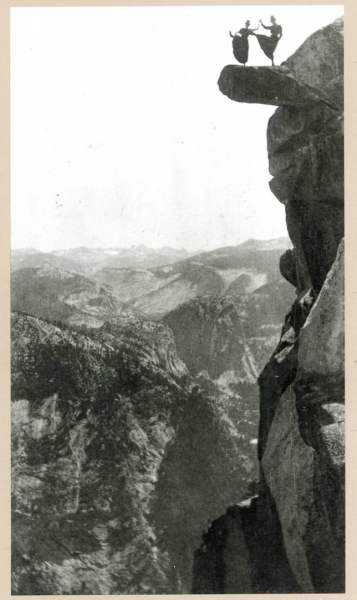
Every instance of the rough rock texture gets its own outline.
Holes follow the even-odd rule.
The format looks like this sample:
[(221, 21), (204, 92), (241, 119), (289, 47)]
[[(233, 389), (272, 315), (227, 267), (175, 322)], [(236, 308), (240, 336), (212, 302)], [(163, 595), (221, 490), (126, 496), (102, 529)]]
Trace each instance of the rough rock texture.
[(266, 483), (276, 501), (276, 506), (283, 533), (286, 553), (300, 588), (306, 592), (315, 592), (311, 579), (308, 560), (306, 552), (305, 541), (309, 526), (309, 511), (313, 501), (313, 450), (304, 443), (299, 431), (294, 392), (290, 385), (279, 400), (269, 432), (262, 462)]
[(267, 67), (263, 66), (259, 67), (243, 67), (235, 65), (231, 65), (224, 68), (220, 76), (218, 83), (221, 92), (226, 95), (232, 100), (239, 102), (256, 103), (278, 106), (295, 106), (304, 107), (319, 102), (320, 97), (316, 89), (305, 84), (300, 83), (291, 72), (289, 68), (282, 66)]
[(185, 382), (185, 366), (179, 375), (159, 366), (154, 355), (144, 363), (128, 345), (115, 349), (107, 342), (90, 338), (32, 317), (14, 314), (12, 321), (12, 490), (13, 509), (12, 526), (13, 540), (12, 544), (13, 594), (94, 594), (163, 592), (166, 588), (165, 564), (168, 559), (160, 555), (155, 542), (156, 538), (148, 517), (148, 504), (153, 493), (160, 465), (167, 443), (174, 436), (176, 419), (173, 406), (189, 397), (190, 391)]
[[(339, 19), (315, 33), (280, 67), (249, 67), (229, 66), (223, 69), (219, 82), (220, 90), (235, 101), (273, 104), (279, 107), (269, 121), (267, 137), (268, 143), (269, 169), (273, 178), (270, 182), (271, 189), (278, 199), (285, 204), (288, 230), (295, 249), (295, 263), (298, 274), (300, 291), (312, 286), (319, 291), (336, 255), (337, 248), (344, 231), (343, 208), (344, 202), (343, 91), (343, 19)], [(311, 90), (316, 94), (311, 98)]]
[(178, 354), (188, 367), (191, 374), (196, 375), (205, 370), (211, 378), (217, 380), (226, 378), (229, 374), (236, 382), (255, 383), (260, 371), (273, 351), (280, 336), (281, 322), (288, 304), (294, 302), (295, 294), (291, 287), (283, 279), (278, 282), (267, 284), (248, 294), (228, 294), (232, 289), (227, 291), (227, 296), (200, 296), (189, 302), (184, 303), (163, 317), (163, 321), (173, 332)]
[(255, 382), (259, 374), (257, 365), (246, 339), (244, 332), (242, 320), (233, 302), (225, 298), (208, 296), (199, 298), (180, 306), (165, 317), (164, 322), (173, 330), (179, 355), (183, 357), (190, 371), (194, 376), (204, 370), (215, 380), (227, 370), (235, 373), (237, 381)]
[[(276, 517), (276, 510), (273, 502), (266, 499), (263, 506), (260, 497), (254, 497), (229, 508), (225, 514), (214, 522), (203, 537), (203, 543), (195, 555), (194, 572), (192, 592), (201, 594), (246, 593), (260, 594), (265, 593), (295, 593), (300, 591), (294, 578), (285, 555), (281, 528)], [(273, 530), (271, 524), (273, 516), (275, 526)], [(269, 553), (265, 550), (269, 546)]]
[(122, 311), (120, 315), (93, 332), (90, 337), (63, 325), (59, 326), (29, 315), (14, 313), (12, 317), (12, 586), (14, 595), (184, 593), (191, 589), (194, 553), (203, 530), (232, 503), (238, 502), (250, 495), (250, 482), (259, 478), (254, 447), (250, 442), (257, 434), (258, 405), (251, 406), (245, 397), (240, 398), (203, 391), (187, 373), (187, 368), (177, 355), (171, 331), (162, 324)]
[[(326, 27), (322, 28), (309, 37), (295, 53), (283, 63), (293, 73), (297, 80), (318, 90), (319, 95), (338, 108), (343, 108), (343, 42), (344, 28), (343, 17), (337, 19), (331, 24)], [(307, 62), (313, 65), (313, 69), (306, 69)]]
[[(280, 106), (269, 121), (267, 138), (272, 191), (285, 206), (288, 229), (294, 248), (280, 258), (280, 271), (297, 290), (297, 298), (286, 318), (278, 345), (260, 376), (260, 418), (258, 452), (260, 463), (259, 495), (249, 508), (253, 526), (247, 529), (242, 518), (242, 508), (238, 506), (216, 521), (204, 539), (195, 564), (194, 590), (201, 592), (263, 592), (344, 593), (344, 297), (343, 234), (344, 230), (343, 147), (343, 21), (339, 19), (314, 34), (284, 64), (283, 71), (259, 67), (242, 75), (240, 67), (225, 67), (220, 80), (220, 89), (234, 100), (276, 104)], [(291, 76), (299, 85), (295, 103), (285, 98), (278, 81)], [(305, 85), (314, 89), (319, 100), (311, 100)], [(271, 87), (277, 85), (275, 103)], [(207, 576), (207, 584), (202, 584), (204, 572)], [(238, 577), (240, 563), (243, 575)]]
[(336, 255), (337, 248), (344, 232), (344, 143), (343, 120), (343, 20), (339, 19), (312, 35), (284, 64), (297, 79), (314, 87), (323, 97), (322, 101), (304, 108), (280, 106), (271, 118), (268, 127), (268, 151), (270, 172), (273, 177), (270, 183), (271, 189), (278, 199), (285, 204), (288, 230), (295, 248), (297, 269), (300, 282), (299, 289), (308, 288), (310, 279), (315, 289), (319, 291)]

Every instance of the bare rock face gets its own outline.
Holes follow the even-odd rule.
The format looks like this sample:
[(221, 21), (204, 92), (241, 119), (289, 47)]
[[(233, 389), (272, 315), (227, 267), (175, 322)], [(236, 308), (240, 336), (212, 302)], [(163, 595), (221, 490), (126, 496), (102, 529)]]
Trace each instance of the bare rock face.
[(322, 377), (334, 374), (339, 377), (344, 371), (344, 345), (345, 341), (344, 328), (344, 240), (342, 240), (334, 264), (325, 280), (322, 290), (307, 319), (305, 324), (300, 333), (299, 354), (299, 377), (303, 373), (305, 377), (314, 374)]
[(301, 284), (300, 290), (307, 288), (309, 278), (315, 290), (319, 292), (336, 255), (337, 248), (344, 234), (343, 206), (344, 199), (343, 72), (343, 19), (338, 19), (328, 26), (316, 32), (280, 67), (250, 67), (228, 66), (223, 69), (218, 83), (221, 91), (231, 99), (240, 102), (249, 102), (275, 105), (279, 107), (269, 121), (267, 136), (268, 144), (269, 170), (273, 178), (270, 182), (271, 191), (286, 207), (288, 231), (296, 252), (296, 266)]
[[(336, 107), (343, 108), (343, 47), (344, 25), (343, 16), (327, 26), (322, 28), (309, 37), (291, 57), (284, 63), (299, 81), (312, 87), (319, 90), (319, 94)], [(314, 69), (306, 69), (306, 62), (313, 64)]]
[(287, 306), (295, 300), (295, 293), (283, 278), (280, 281), (263, 285), (250, 294), (242, 292), (235, 294), (237, 287), (233, 283), (229, 286), (226, 296), (199, 296), (188, 302), (183, 303), (164, 317), (163, 321), (173, 332), (178, 355), (184, 361), (192, 375), (196, 375), (205, 370), (210, 377), (218, 381), (230, 378), (237, 383), (255, 384), (260, 371), (273, 351), (280, 336), (281, 324)]
[(300, 334), (299, 355), (299, 365), (294, 386), (301, 435), (304, 440), (314, 451), (314, 514), (307, 537), (308, 549), (315, 566), (313, 573), (315, 588), (328, 590), (343, 589), (344, 571), (344, 542), (345, 534), (344, 511), (345, 475), (344, 356), (344, 242), (341, 243), (336, 260), (326, 279), (323, 287)]
[(205, 370), (215, 379), (227, 371), (235, 372), (237, 381), (252, 383), (256, 381), (259, 373), (257, 365), (247, 342), (244, 330), (244, 325), (234, 302), (223, 297), (213, 297), (208, 296), (198, 298), (191, 302), (181, 305), (174, 311), (165, 316), (164, 323), (173, 330), (179, 355), (183, 357), (191, 373), (195, 375)]
[[(219, 83), (222, 92), (237, 101), (277, 104), (278, 108), (269, 122), (267, 135), (271, 190), (285, 206), (288, 231), (294, 247), (280, 258), (280, 272), (296, 288), (297, 298), (285, 319), (278, 345), (260, 375), (260, 417), (258, 451), (260, 466), (259, 495), (248, 509), (253, 525), (248, 528), (243, 524), (241, 507), (234, 507), (239, 514), (233, 527), (229, 513), (213, 524), (212, 533), (220, 527), (221, 535), (206, 537), (197, 555), (195, 580), (199, 589), (210, 593), (215, 589), (219, 591), (262, 593), (267, 592), (344, 593), (344, 584), (344, 295), (343, 236), (344, 232), (343, 73), (343, 20), (338, 20), (315, 33), (279, 68), (258, 67), (241, 74), (236, 67), (225, 67)], [(250, 581), (241, 587), (237, 578), (232, 589), (228, 573), (233, 554), (245, 573), (246, 562), (250, 567)], [(208, 578), (208, 586), (202, 588), (202, 574), (215, 556), (220, 562), (220, 571)], [(243, 534), (248, 551), (242, 553), (242, 544), (234, 549), (235, 527)], [(290, 78), (298, 82), (295, 105), (289, 94)], [(288, 92), (284, 98), (279, 82), (285, 76)], [(316, 94), (315, 99), (310, 94), (311, 88)], [(273, 82), (277, 86), (274, 99)], [(226, 557), (228, 547), (232, 554)], [(237, 563), (232, 572), (238, 572)]]
[(343, 20), (338, 19), (330, 25), (314, 33), (284, 64), (298, 81), (313, 87), (320, 95), (321, 101), (304, 107), (280, 105), (269, 121), (267, 137), (268, 142), (269, 169), (273, 178), (270, 182), (271, 190), (286, 207), (287, 224), (290, 237), (296, 249), (298, 269), (302, 281), (306, 280), (306, 265), (313, 287), (319, 292), (336, 255), (337, 248), (344, 234), (344, 142), (343, 119)]
[(314, 588), (311, 578), (306, 549), (305, 540), (309, 526), (309, 513), (313, 500), (313, 450), (305, 443), (300, 434), (294, 393), (290, 385), (279, 400), (269, 432), (265, 449), (262, 459), (262, 466), (267, 484), (275, 501), (278, 514), (282, 529), (286, 554), (297, 582), (301, 590), (307, 593), (314, 593)]
[(87, 336), (63, 324), (59, 326), (33, 316), (14, 312), (12, 320), (12, 589), (14, 594), (29, 595), (186, 593), (191, 589), (194, 555), (204, 528), (231, 504), (249, 496), (251, 479), (259, 480), (255, 448), (257, 434), (258, 396), (253, 407), (250, 398), (218, 394), (203, 390), (188, 374), (186, 367), (177, 355), (172, 332), (164, 325), (122, 310), (120, 315)]
[(316, 90), (308, 85), (300, 83), (286, 67), (257, 67), (253, 66), (249, 67), (243, 67), (235, 65), (230, 65), (224, 68), (219, 79), (218, 84), (221, 92), (234, 101), (249, 103), (257, 103), (278, 106), (295, 106), (304, 107), (317, 102), (321, 99)]
[[(177, 402), (187, 400), (190, 394), (184, 370), (169, 370), (153, 356), (144, 361), (129, 341), (130, 337), (127, 330), (126, 343), (114, 348), (108, 339), (92, 338), (27, 315), (14, 314), (12, 318), (12, 484), (13, 515), (12, 520), (12, 588), (14, 594), (95, 594), (164, 592), (169, 584), (164, 565), (168, 558), (161, 555), (157, 547), (156, 534), (150, 523), (149, 506), (166, 446), (175, 434)], [(170, 344), (170, 331), (161, 332), (162, 354)], [(139, 345), (138, 331), (133, 329), (131, 338)], [(148, 340), (142, 339), (144, 349)]]

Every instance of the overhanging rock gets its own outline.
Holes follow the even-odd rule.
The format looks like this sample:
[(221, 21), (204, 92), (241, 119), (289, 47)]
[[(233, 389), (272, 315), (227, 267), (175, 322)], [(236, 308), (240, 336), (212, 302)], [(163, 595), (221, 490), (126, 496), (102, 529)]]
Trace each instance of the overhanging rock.
[(234, 101), (248, 103), (256, 103), (277, 106), (298, 106), (300, 107), (323, 101), (320, 95), (312, 88), (308, 84), (299, 83), (294, 77), (288, 68), (284, 66), (274, 67), (258, 66), (244, 67), (233, 65), (227, 65), (222, 71), (218, 83), (220, 91)]

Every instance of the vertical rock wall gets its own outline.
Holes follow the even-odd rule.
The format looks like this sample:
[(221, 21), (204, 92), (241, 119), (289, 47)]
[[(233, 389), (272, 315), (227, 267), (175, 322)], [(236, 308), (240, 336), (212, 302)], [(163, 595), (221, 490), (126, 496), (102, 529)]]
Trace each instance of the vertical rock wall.
[[(261, 470), (259, 495), (249, 507), (237, 506), (213, 524), (196, 556), (193, 591), (200, 593), (257, 592), (343, 593), (344, 588), (344, 232), (343, 45), (343, 19), (338, 20), (313, 34), (280, 68), (225, 66), (218, 81), (221, 92), (237, 102), (272, 104), (278, 107), (268, 123), (267, 140), (272, 193), (285, 205), (288, 231), (294, 246), (280, 260), (281, 272), (296, 289), (297, 298), (286, 318), (278, 346), (260, 376), (260, 426), (258, 450)], [(249, 576), (231, 578), (239, 571), (240, 563), (244, 572), (248, 572), (244, 565), (250, 564)], [(236, 527), (246, 542), (235, 549)], [(220, 568), (206, 569), (213, 557)], [(251, 514), (249, 525), (244, 517), (247, 511)]]

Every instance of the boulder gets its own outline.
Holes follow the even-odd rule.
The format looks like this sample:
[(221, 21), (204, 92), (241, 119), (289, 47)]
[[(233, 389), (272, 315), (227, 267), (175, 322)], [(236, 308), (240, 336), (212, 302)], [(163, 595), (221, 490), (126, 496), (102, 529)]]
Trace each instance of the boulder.
[[(340, 17), (330, 24), (313, 33), (284, 64), (293, 73), (297, 80), (314, 88), (319, 90), (319, 93), (330, 103), (340, 109), (343, 107), (343, 75), (344, 53), (344, 26), (343, 17)], [(314, 66), (310, 69), (306, 69), (307, 61)]]

